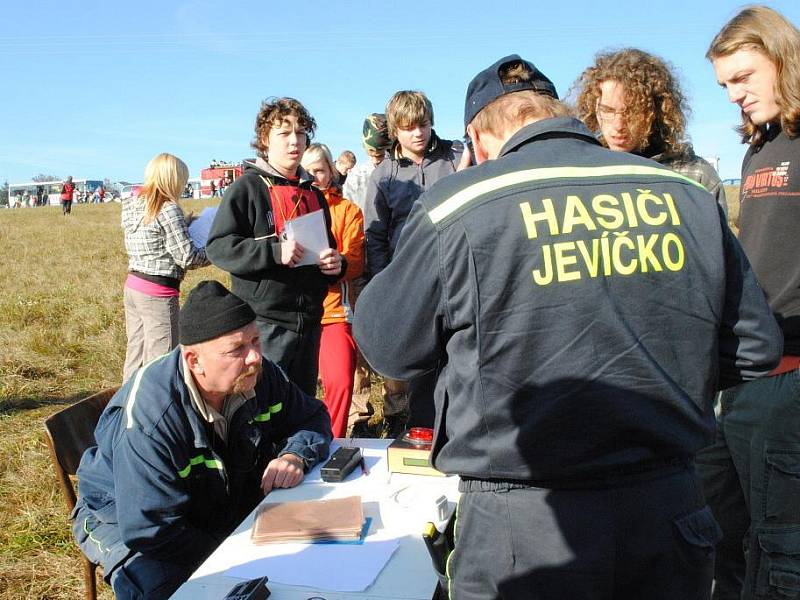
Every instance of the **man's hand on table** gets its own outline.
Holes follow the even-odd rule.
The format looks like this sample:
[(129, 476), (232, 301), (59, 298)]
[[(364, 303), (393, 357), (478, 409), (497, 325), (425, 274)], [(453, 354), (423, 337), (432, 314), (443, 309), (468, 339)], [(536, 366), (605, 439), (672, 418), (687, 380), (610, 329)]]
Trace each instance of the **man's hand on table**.
[(304, 463), (302, 459), (296, 455), (292, 454), (285, 454), (270, 461), (265, 470), (262, 476), (261, 488), (266, 496), (274, 488), (289, 488), (294, 487), (300, 483), (304, 477)]

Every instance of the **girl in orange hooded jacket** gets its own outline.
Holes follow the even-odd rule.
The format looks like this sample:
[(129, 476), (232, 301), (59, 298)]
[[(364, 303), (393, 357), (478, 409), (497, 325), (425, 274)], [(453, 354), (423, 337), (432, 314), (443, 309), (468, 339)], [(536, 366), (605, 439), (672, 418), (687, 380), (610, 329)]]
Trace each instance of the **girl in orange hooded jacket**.
[(351, 328), (353, 311), (350, 295), (350, 282), (362, 275), (364, 264), (364, 220), (362, 212), (358, 206), (344, 198), (335, 182), (335, 168), (330, 151), (324, 144), (314, 143), (305, 151), (301, 165), (314, 180), (316, 185), (325, 195), (331, 215), (331, 230), (342, 255), (346, 258), (347, 269), (344, 276), (335, 284), (330, 286), (323, 304), (322, 330), (319, 357), (319, 372), (324, 391), (324, 402), (330, 415), (334, 437), (345, 437), (347, 428), (349, 411), (353, 390), (357, 351)]

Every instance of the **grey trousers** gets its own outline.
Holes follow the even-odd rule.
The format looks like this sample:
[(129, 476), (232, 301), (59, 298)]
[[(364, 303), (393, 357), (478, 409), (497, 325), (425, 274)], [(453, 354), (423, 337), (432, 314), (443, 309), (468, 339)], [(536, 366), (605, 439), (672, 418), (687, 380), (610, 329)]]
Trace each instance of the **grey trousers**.
[(167, 297), (153, 297), (125, 287), (124, 292), (124, 301), (127, 341), (126, 356), (123, 372), (123, 382), (127, 381), (137, 369), (147, 362), (168, 352), (177, 346), (179, 337), (179, 326), (178, 322), (179, 306), (179, 296)]
[(500, 482), (462, 480), (455, 526), (455, 547), (447, 564), (450, 600), (706, 600), (710, 598), (715, 544), (721, 534), (690, 469), (646, 474), (652, 479), (632, 481), (601, 489), (547, 489)]

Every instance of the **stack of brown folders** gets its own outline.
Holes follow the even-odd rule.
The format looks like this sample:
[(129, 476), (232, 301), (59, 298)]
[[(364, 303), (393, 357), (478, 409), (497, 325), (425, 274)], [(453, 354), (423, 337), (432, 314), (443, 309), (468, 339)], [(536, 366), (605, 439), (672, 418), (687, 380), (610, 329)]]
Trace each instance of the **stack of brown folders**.
[(364, 522), (362, 503), (360, 495), (340, 499), (270, 503), (264, 503), (258, 508), (253, 526), (251, 537), (254, 544), (296, 541), (310, 542), (327, 540), (350, 541), (359, 539)]

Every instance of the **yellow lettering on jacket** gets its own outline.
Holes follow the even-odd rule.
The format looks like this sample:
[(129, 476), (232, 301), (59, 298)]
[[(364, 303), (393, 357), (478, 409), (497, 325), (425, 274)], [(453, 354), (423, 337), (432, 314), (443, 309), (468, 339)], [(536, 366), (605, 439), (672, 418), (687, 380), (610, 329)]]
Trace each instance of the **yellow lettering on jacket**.
[[(600, 193), (585, 202), (579, 195), (569, 194), (558, 204), (551, 198), (543, 198), (537, 203), (526, 201), (519, 204), (528, 239), (541, 241), (536, 268), (532, 272), (533, 282), (539, 286), (578, 281), (584, 278), (620, 276), (632, 276), (639, 273), (679, 272), (685, 265), (686, 252), (684, 242), (676, 230), (682, 223), (675, 201), (669, 193), (660, 194), (649, 189), (638, 189), (634, 192)], [(592, 237), (586, 240), (586, 232), (599, 232)]]

